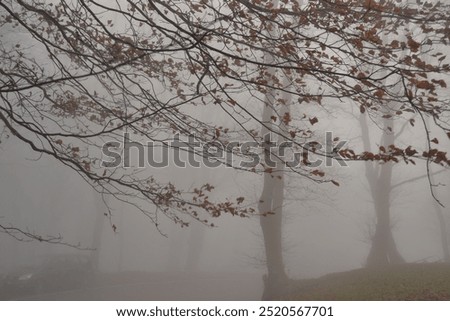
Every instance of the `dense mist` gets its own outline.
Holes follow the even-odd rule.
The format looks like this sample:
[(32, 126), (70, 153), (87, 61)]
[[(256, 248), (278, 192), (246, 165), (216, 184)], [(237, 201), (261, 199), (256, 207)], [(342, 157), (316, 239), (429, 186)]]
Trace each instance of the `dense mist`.
[(449, 152), (450, 148), (448, 3), (413, 4), (407, 1), (328, 3), (316, 1), (161, 1), (118, 3), (33, 1), (1, 1), (0, 10), (0, 299), (5, 300), (321, 300), (338, 299), (357, 300), (450, 299), (450, 199)]

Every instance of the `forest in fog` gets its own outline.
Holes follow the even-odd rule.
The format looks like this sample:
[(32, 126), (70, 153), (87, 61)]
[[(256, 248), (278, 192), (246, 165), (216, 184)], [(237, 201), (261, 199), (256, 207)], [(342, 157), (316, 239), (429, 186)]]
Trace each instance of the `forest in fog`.
[(65, 300), (419, 300), (450, 300), (450, 89), (450, 1), (373, 0), (325, 1), (301, 0), (132, 0), (112, 2), (105, 0), (1, 0), (0, 13), (0, 300)]

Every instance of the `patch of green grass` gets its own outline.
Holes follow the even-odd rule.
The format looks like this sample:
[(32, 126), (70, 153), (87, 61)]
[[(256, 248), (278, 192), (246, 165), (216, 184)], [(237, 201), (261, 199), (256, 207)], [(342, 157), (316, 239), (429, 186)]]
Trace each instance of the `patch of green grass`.
[(367, 268), (327, 275), (317, 279), (299, 280), (291, 282), (290, 291), (291, 294), (281, 297), (281, 300), (390, 300), (450, 300), (450, 264), (438, 263), (422, 263), (420, 264), (405, 264), (376, 269), (371, 269)]

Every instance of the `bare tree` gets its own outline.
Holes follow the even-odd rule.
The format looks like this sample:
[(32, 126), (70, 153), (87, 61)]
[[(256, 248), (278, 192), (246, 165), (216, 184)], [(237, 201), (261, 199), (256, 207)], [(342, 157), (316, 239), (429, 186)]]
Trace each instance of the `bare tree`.
[[(365, 166), (366, 176), (372, 197), (376, 216), (376, 225), (374, 233), (372, 237), (370, 251), (367, 260), (367, 267), (373, 267), (384, 266), (389, 264), (404, 263), (404, 260), (398, 250), (394, 238), (392, 231), (391, 217), (392, 177), (394, 164), (391, 162), (383, 164), (373, 164), (366, 161)], [(392, 118), (388, 118), (383, 121), (384, 126), (380, 146), (390, 146), (394, 144), (394, 137), (393, 133), (394, 127), (394, 122)], [(365, 150), (369, 150), (371, 146), (369, 131), (363, 115), (360, 118), (362, 132), (362, 136)]]

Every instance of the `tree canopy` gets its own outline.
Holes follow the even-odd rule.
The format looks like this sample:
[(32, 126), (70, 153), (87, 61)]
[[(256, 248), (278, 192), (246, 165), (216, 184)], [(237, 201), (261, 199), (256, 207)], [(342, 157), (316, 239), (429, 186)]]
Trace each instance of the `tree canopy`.
[[(263, 142), (261, 126), (299, 149), (327, 158), (339, 158), (350, 161), (414, 161), (418, 159), (448, 167), (450, 163), (446, 151), (439, 147), (441, 137), (450, 138), (448, 81), (450, 67), (447, 55), (450, 38), (450, 5), (439, 2), (371, 1), (210, 0), (86, 1), (5, 0), (0, 2), (0, 25), (2, 29), (0, 72), (0, 121), (4, 129), (2, 136), (13, 135), (37, 152), (53, 157), (82, 175), (94, 188), (136, 206), (156, 224), (158, 215), (165, 215), (177, 223), (185, 224), (184, 215), (204, 221), (202, 213), (217, 216), (225, 213), (243, 216), (258, 212), (241, 199), (211, 201), (207, 195), (214, 187), (208, 184), (188, 190), (182, 190), (139, 169), (102, 167), (100, 151), (105, 143), (120, 142), (124, 133), (130, 133), (134, 139), (163, 143), (176, 133), (186, 136), (193, 134), (203, 143), (214, 141), (225, 144), (233, 140)], [(388, 118), (400, 119), (422, 132), (423, 141), (401, 146), (380, 146), (378, 150), (354, 150), (347, 148), (332, 154), (306, 142), (316, 139), (311, 129), (320, 119), (319, 115), (304, 106), (314, 106), (317, 110), (350, 109), (355, 107), (376, 121)], [(309, 167), (304, 157), (297, 167), (285, 169), (319, 182), (332, 181), (321, 169)], [(195, 106), (208, 106), (212, 113), (220, 111), (234, 125), (229, 127), (195, 117)], [(228, 163), (240, 170), (259, 172), (273, 170), (261, 163), (249, 168)], [(261, 118), (267, 95), (271, 95), (271, 120)], [(244, 158), (248, 156), (241, 149), (226, 150)], [(203, 157), (210, 157), (201, 150), (194, 152)], [(290, 111), (283, 109), (288, 103)]]

